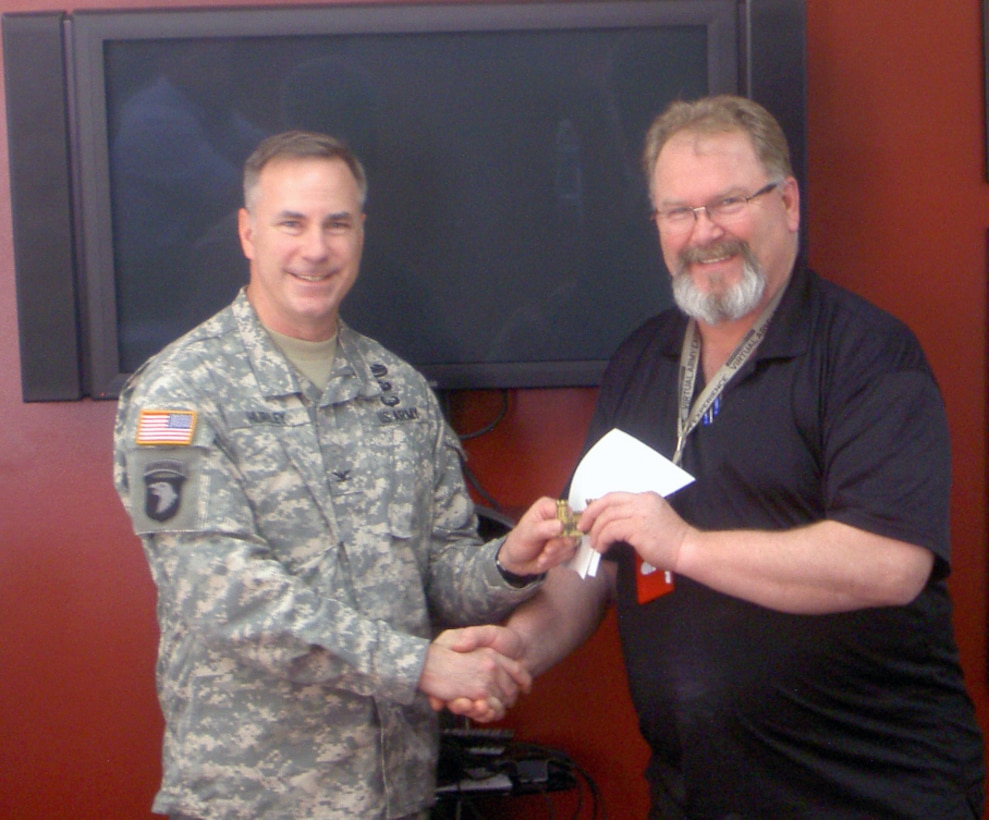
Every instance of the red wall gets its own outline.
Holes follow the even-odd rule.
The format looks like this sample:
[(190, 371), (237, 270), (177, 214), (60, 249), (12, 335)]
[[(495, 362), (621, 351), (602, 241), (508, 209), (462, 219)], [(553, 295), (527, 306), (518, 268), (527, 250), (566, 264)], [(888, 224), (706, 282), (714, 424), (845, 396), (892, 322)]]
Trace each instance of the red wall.
[[(888, 0), (807, 0), (809, 99), (809, 249), (813, 266), (905, 319), (921, 337), (946, 396), (954, 445), (953, 517), (956, 570), (952, 578), (959, 641), (971, 691), (984, 726), (989, 726), (989, 696), (986, 689), (986, 231), (989, 226), (989, 185), (985, 182), (980, 4), (975, 0), (897, 0), (894, 13)], [(139, 549), (109, 482), (113, 403), (22, 404), (20, 395), (5, 131), (0, 124), (0, 467), (0, 816), (32, 820), (57, 818), (144, 819), (157, 783), (160, 720), (152, 684), (155, 646), (154, 591)], [(646, 758), (628, 702), (612, 618), (590, 645), (539, 681), (535, 691), (508, 720), (523, 739), (563, 746), (595, 778), (612, 816), (642, 816), (646, 798), (639, 774)], [(507, 504), (523, 506), (539, 494), (558, 492), (572, 464), (593, 404), (593, 390), (512, 392), (508, 417), (494, 433), (470, 443), (471, 466), (488, 489)], [(469, 430), (495, 412), (498, 396), (486, 393), (460, 396), (453, 407), (458, 426)], [(0, 11), (32, 11), (65, 7), (59, 0), (0, 0)], [(77, 7), (129, 7), (196, 3), (93, 0)], [(530, 803), (514, 816), (546, 816), (545, 807)]]

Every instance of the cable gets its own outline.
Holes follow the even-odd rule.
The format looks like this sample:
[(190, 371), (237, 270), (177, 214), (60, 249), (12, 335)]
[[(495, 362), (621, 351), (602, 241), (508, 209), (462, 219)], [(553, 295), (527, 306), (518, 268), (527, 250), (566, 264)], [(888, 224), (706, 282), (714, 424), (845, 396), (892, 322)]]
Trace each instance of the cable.
[(487, 491), (480, 482), (465, 460), (462, 464), (462, 471), (466, 480), (481, 498), (487, 506), (496, 511), (504, 514), (505, 510), (498, 500)]
[(493, 419), (476, 430), (468, 433), (458, 433), (458, 436), (462, 442), (477, 438), (493, 431), (504, 419), (508, 413), (509, 405), (509, 391), (501, 388), (500, 392), (502, 399), (501, 407)]
[[(507, 416), (510, 402), (508, 389), (500, 389), (501, 405), (493, 418), (474, 431), (462, 433), (454, 428), (454, 431), (461, 443), (464, 443), (492, 432)], [(465, 479), (487, 506), (500, 513), (505, 513), (503, 505), (486, 489), (464, 459), (462, 465), (462, 469)], [(453, 428), (452, 420), (452, 391), (444, 391), (439, 396), (444, 415)]]

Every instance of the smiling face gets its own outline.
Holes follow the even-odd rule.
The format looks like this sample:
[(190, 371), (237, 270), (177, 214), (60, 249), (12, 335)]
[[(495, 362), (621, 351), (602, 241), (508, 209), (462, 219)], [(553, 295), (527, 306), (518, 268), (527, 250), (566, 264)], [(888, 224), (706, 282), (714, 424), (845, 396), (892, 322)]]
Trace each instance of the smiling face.
[(325, 341), (335, 334), (340, 305), (357, 278), (363, 245), (364, 221), (357, 181), (345, 162), (339, 159), (281, 157), (272, 160), (262, 168), (247, 207), (239, 212), (239, 232), (243, 250), (251, 265), (247, 295), (263, 325), (280, 334), (309, 341)]
[[(664, 259), (674, 278), (674, 291), (689, 296), (680, 307), (708, 324), (756, 315), (788, 278), (796, 258), (799, 221), (799, 199), (796, 181), (788, 176), (779, 187), (754, 198), (731, 220), (713, 220), (703, 209), (681, 229), (672, 230), (657, 220)], [(657, 211), (714, 204), (731, 197), (748, 197), (773, 181), (759, 160), (749, 137), (741, 131), (698, 133), (687, 130), (673, 135), (660, 150), (651, 181), (651, 194)]]

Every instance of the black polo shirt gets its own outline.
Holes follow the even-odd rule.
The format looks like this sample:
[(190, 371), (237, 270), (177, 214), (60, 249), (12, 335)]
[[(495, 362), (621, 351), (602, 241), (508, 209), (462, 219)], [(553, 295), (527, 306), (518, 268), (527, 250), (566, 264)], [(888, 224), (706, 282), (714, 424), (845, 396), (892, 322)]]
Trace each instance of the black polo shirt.
[[(702, 529), (787, 529), (828, 519), (926, 547), (937, 556), (931, 582), (911, 605), (820, 616), (787, 615), (722, 594), (685, 578), (677, 578), (674, 592), (641, 606), (636, 599), (634, 562), (628, 547), (611, 551), (619, 567), (619, 624), (631, 689), (642, 730), (654, 753), (649, 772), (656, 805), (668, 818), (899, 817), (969, 817), (966, 794), (980, 795), (983, 746), (958, 662), (945, 579), (950, 559), (948, 515), (950, 484), (949, 440), (942, 398), (917, 340), (901, 322), (813, 273), (796, 270), (761, 346), (725, 388), (714, 418), (689, 434), (681, 465), (697, 479), (670, 500), (686, 521)], [(649, 321), (622, 343), (605, 376), (587, 445), (617, 426), (671, 457), (676, 444), (679, 358), (687, 320), (674, 309)]]

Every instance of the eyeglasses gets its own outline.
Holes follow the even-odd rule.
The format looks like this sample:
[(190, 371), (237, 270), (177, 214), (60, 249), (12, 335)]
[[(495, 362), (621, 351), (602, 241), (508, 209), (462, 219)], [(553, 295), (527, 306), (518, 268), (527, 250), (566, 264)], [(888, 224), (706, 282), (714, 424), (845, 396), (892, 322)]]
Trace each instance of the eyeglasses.
[(782, 180), (770, 183), (748, 196), (729, 196), (698, 207), (676, 206), (662, 210), (654, 210), (652, 216), (660, 227), (670, 233), (686, 233), (694, 227), (700, 211), (704, 211), (711, 221), (721, 226), (737, 220), (745, 214), (748, 205), (751, 201), (768, 193), (782, 185)]

